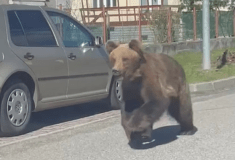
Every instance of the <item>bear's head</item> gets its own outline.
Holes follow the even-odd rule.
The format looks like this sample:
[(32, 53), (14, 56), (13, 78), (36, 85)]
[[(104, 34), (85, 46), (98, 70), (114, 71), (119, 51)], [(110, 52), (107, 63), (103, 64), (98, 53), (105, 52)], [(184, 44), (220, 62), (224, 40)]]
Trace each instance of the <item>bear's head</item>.
[(140, 68), (142, 64), (146, 62), (142, 52), (140, 43), (136, 40), (132, 40), (129, 44), (118, 44), (112, 41), (108, 41), (106, 44), (106, 50), (107, 50), (109, 54), (109, 58), (113, 68), (112, 68), (114, 76), (115, 75), (120, 75), (131, 80), (133, 80), (138, 77), (140, 77), (142, 73), (141, 72)]

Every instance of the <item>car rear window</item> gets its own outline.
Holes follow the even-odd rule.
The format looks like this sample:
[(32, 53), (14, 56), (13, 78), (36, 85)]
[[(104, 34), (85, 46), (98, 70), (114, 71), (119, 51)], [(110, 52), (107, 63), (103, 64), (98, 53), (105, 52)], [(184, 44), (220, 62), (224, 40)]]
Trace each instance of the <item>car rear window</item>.
[(57, 46), (57, 44), (53, 34), (47, 22), (40, 11), (34, 11), (36, 10), (32, 11), (8, 11), (8, 15), (10, 30), (11, 38), (13, 43), (18, 46), (41, 47), (44, 47)]

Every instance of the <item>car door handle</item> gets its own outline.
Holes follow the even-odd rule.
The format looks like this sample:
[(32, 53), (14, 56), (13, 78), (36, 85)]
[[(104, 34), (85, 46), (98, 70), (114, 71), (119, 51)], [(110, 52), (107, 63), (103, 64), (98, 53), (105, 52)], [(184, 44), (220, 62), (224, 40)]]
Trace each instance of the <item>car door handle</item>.
[(73, 54), (73, 53), (69, 53), (71, 54), (68, 56), (69, 59), (74, 60), (76, 59), (76, 55)]
[(27, 52), (25, 56), (24, 54), (24, 58), (30, 60), (32, 60), (34, 58), (34, 54), (33, 56), (32, 54), (28, 52), (28, 54)]

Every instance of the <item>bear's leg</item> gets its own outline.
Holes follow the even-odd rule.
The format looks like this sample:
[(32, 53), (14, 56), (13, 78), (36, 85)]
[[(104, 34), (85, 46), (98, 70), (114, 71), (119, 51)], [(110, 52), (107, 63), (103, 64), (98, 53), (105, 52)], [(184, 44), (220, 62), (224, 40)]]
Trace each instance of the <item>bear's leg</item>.
[(130, 129), (130, 125), (129, 128), (127, 123), (128, 123), (132, 122), (127, 120), (129, 119), (124, 119), (127, 118), (123, 116), (122, 119), (122, 126), (126, 134), (127, 138), (129, 142), (133, 140), (143, 138), (145, 140), (149, 140), (151, 137), (153, 125), (146, 126), (144, 130), (140, 129), (139, 126), (135, 126), (134, 129), (132, 125)]
[(193, 124), (193, 113), (191, 100), (190, 93), (188, 86), (184, 85), (186, 86), (183, 86), (181, 91), (180, 93), (178, 107), (175, 108), (179, 110), (175, 112), (177, 113), (178, 111), (178, 117), (177, 115), (175, 116), (176, 120), (180, 123), (181, 127), (181, 130), (180, 135), (193, 135), (196, 131), (197, 133), (197, 129)]
[(151, 138), (153, 123), (160, 118), (163, 113), (164, 113), (166, 109), (169, 104), (169, 100), (167, 99), (162, 99), (161, 101), (153, 100), (155, 101), (150, 101), (144, 104), (139, 108), (132, 112), (132, 116), (128, 121), (128, 127), (132, 128), (133, 131), (138, 132), (140, 133), (142, 138)]
[(145, 129), (141, 134), (141, 137), (144, 139), (150, 139), (152, 134), (153, 125), (151, 125)]
[(129, 142), (131, 141), (131, 135), (132, 133), (131, 128), (128, 128), (128, 122), (131, 116), (132, 115), (128, 113), (123, 110), (121, 110), (121, 123), (126, 135)]
[(131, 136), (132, 132), (125, 126), (123, 126), (125, 132), (128, 140), (130, 143), (131, 139)]

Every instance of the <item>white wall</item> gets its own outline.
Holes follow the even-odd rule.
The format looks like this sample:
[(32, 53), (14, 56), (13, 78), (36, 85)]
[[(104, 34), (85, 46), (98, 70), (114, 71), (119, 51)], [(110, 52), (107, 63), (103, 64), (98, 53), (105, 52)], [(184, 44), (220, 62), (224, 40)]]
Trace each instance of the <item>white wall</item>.
[(0, 5), (3, 4), (9, 4), (9, 0), (0, 0)]

